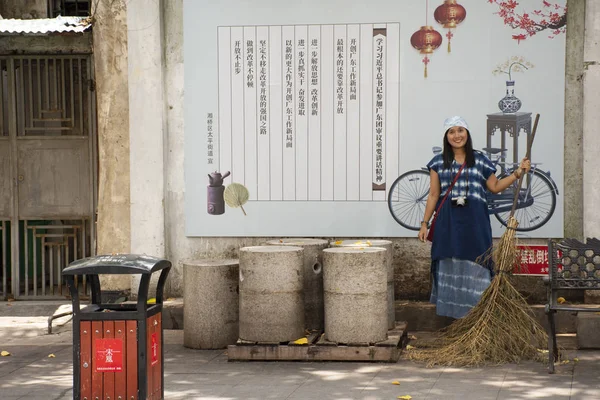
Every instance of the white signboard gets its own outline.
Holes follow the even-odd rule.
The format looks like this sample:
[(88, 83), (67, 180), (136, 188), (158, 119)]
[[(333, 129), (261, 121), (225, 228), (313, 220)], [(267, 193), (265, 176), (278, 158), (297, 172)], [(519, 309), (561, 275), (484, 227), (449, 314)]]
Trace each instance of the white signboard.
[(230, 179), (248, 188), (250, 201), (387, 201), (386, 184), (398, 177), (399, 129), (399, 23), (386, 24), (363, 24), (218, 27), (219, 115), (219, 141), (208, 161), (219, 171), (231, 171)]
[[(186, 233), (191, 236), (333, 236), (376, 237), (415, 236), (427, 193), (427, 175), (420, 170), (433, 157), (432, 147), (442, 145), (442, 122), (447, 116), (459, 114), (468, 119), (475, 148), (505, 147), (507, 154), (487, 154), (498, 161), (498, 174), (511, 169), (513, 160), (523, 156), (533, 113), (542, 115), (532, 159), (539, 164), (528, 193), (548, 189), (532, 202), (524, 195), (517, 216), (525, 220), (522, 226), (531, 230), (521, 233), (534, 237), (562, 236), (562, 146), (546, 147), (563, 141), (564, 31), (532, 33), (499, 16), (503, 2), (462, 1), (459, 8), (448, 9), (444, 1), (429, 6), (426, 2), (377, 0), (372, 2), (344, 1), (288, 3), (269, 0), (219, 2), (217, 6), (188, 0), (184, 4), (185, 114), (186, 146)], [(500, 221), (506, 218), (506, 200), (512, 193), (490, 198), (490, 216), (496, 236), (503, 232)], [(498, 103), (512, 88), (522, 105), (516, 113), (501, 113)], [(544, 3), (531, 2), (532, 13), (537, 6), (545, 13)]]

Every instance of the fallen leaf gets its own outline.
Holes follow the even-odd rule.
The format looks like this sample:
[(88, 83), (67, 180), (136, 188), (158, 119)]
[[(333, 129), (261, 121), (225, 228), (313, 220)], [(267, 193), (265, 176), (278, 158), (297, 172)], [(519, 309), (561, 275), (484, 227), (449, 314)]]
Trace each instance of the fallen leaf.
[(279, 243), (283, 243), (283, 240), (281, 239), (280, 238)]
[(49, 353), (48, 358), (54, 358), (57, 357), (53, 354), (50, 354)]
[(565, 298), (563, 297), (558, 297), (557, 299), (557, 303), (560, 304), (562, 304), (566, 302)]
[(393, 381), (392, 384), (395, 385), (400, 385), (400, 382), (398, 381)]
[(413, 335), (410, 335), (407, 337), (411, 340), (417, 340), (417, 337)]
[(578, 358), (574, 358), (573, 361), (575, 362), (579, 362), (579, 359)]
[(0, 356), (4, 357), (9, 356), (12, 354), (6, 351), (2, 351), (1, 353), (0, 351)]
[(567, 364), (571, 361), (567, 360), (565, 360), (560, 363), (564, 364)]
[(412, 396), (408, 395), (402, 395), (404, 396), (399, 396), (396, 398), (403, 400), (411, 400), (412, 398)]
[(293, 342), (295, 344), (307, 344), (308, 342), (307, 338), (301, 338)]
[(340, 240), (336, 241), (333, 243), (336, 245), (341, 245), (342, 243), (342, 241)]
[(414, 349), (414, 346), (408, 345), (407, 344), (406, 349), (409, 350)]
[(543, 353), (547, 353), (550, 351), (546, 349), (537, 349), (538, 352)]

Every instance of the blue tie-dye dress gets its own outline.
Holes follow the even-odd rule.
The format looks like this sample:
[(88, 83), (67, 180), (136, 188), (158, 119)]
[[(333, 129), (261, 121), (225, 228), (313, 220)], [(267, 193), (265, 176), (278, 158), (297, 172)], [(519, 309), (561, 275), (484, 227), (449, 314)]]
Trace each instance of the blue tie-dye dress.
[[(492, 235), (487, 203), (487, 192), (486, 182), (490, 175), (495, 173), (495, 168), (491, 161), (482, 153), (475, 151), (475, 166), (465, 167), (448, 197), (442, 207), (436, 220), (431, 252), (432, 262), (432, 292), (430, 301), (436, 305), (436, 311), (438, 315), (461, 318), (478, 302), (483, 292), (490, 284), (493, 269), (488, 255), (492, 246)], [(442, 155), (438, 154), (427, 165), (429, 169), (437, 172), (440, 179), (441, 191), (436, 210), (461, 166), (455, 160), (449, 169), (444, 169)], [(460, 196), (466, 197), (468, 203), (464, 206), (453, 206), (451, 199)]]

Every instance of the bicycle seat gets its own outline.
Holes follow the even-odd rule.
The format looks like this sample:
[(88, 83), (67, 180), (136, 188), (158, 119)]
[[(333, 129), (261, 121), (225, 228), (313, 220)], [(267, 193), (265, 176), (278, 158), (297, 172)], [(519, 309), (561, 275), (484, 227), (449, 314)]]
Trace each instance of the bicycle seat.
[(442, 148), (438, 146), (434, 146), (433, 148), (432, 146), (432, 150), (434, 154), (438, 154), (442, 152)]
[(498, 148), (494, 148), (490, 147), (491, 148), (482, 148), (482, 150), (490, 154), (494, 154), (503, 153), (507, 151), (507, 149)]

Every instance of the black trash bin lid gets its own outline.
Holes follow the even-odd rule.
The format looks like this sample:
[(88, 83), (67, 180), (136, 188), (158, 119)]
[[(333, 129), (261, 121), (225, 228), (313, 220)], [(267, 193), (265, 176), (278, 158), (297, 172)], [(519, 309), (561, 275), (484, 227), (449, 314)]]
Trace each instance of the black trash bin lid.
[(118, 254), (116, 255), (102, 255), (90, 257), (75, 261), (69, 264), (69, 266), (62, 271), (62, 275), (79, 275), (102, 274), (151, 274), (155, 272), (172, 266), (170, 261), (147, 255), (131, 254)]

